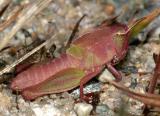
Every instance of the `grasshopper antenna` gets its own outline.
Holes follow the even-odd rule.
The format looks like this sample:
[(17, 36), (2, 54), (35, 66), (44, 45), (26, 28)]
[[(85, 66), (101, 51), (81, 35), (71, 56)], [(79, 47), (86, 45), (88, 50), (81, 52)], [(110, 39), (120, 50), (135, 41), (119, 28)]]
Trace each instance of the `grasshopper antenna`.
[(66, 51), (66, 49), (70, 47), (70, 45), (74, 38), (77, 31), (78, 31), (78, 26), (79, 28), (80, 23), (84, 18), (84, 17), (88, 15), (84, 14), (77, 22), (76, 25), (75, 25), (73, 30), (68, 40), (66, 45), (62, 51), (62, 52)]

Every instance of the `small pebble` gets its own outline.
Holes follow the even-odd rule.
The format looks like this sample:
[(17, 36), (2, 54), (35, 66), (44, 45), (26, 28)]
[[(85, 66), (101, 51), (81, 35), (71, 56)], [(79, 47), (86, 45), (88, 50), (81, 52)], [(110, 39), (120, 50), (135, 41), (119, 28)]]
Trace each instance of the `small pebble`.
[(105, 7), (105, 11), (107, 15), (113, 15), (115, 12), (115, 6), (112, 4), (107, 4)]
[(101, 75), (99, 76), (98, 80), (102, 82), (106, 82), (108, 80), (115, 80), (114, 76), (106, 69), (105, 69)]
[(105, 104), (101, 104), (100, 106), (99, 104), (96, 108), (96, 113), (101, 116), (106, 116), (104, 115), (108, 114), (109, 110), (110, 110), (108, 106)]
[(89, 104), (85, 103), (77, 103), (76, 105), (75, 103), (74, 109), (76, 112), (78, 116), (89, 116), (91, 111), (93, 108), (93, 106)]
[(5, 0), (0, 0), (0, 5), (2, 5), (3, 4)]
[(0, 107), (4, 109), (5, 110), (6, 108), (6, 110), (11, 107), (11, 101), (10, 97), (2, 93), (0, 93)]

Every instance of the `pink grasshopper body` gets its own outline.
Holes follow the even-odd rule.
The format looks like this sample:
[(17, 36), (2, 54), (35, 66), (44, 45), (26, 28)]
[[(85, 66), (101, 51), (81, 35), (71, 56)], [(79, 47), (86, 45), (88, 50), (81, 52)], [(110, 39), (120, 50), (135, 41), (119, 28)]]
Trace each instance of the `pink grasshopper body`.
[(67, 52), (54, 59), (50, 62), (43, 64), (37, 64), (17, 75), (17, 77), (12, 81), (11, 85), (11, 89), (16, 91), (20, 91), (25, 99), (32, 100), (40, 96), (53, 93), (57, 93), (65, 91), (70, 90), (80, 85), (80, 98), (83, 99), (85, 98), (83, 94), (83, 85), (102, 71), (102, 69), (106, 66), (110, 72), (114, 75), (117, 81), (121, 81), (121, 75), (113, 66), (123, 59), (127, 52), (128, 48), (128, 42), (130, 37), (135, 34), (134, 30), (136, 30), (136, 33), (138, 32), (148, 25), (158, 14), (159, 16), (159, 10), (156, 10), (149, 15), (139, 20), (135, 21), (131, 27), (124, 24), (117, 23), (113, 23), (109, 25), (105, 23), (91, 31), (77, 38), (66, 51)]

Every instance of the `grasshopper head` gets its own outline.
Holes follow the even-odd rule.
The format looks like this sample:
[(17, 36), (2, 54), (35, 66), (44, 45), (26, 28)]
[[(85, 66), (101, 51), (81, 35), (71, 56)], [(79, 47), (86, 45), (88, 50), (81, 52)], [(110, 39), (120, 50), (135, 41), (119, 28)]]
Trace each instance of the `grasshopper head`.
[(113, 38), (113, 39), (115, 46), (116, 51), (118, 59), (119, 60), (123, 59), (125, 56), (127, 52), (129, 43), (129, 39), (128, 34), (127, 34), (124, 32), (125, 33), (117, 32)]
[(119, 60), (123, 59), (123, 58), (125, 55), (127, 51), (128, 47), (129, 39), (134, 37), (135, 36), (142, 30), (150, 24), (156, 17), (160, 15), (160, 8), (154, 10), (150, 13), (148, 13), (150, 14), (137, 20), (131, 22), (133, 23), (127, 25), (128, 29), (124, 31), (124, 30), (121, 32), (117, 32), (114, 37), (113, 40), (115, 44), (115, 46)]

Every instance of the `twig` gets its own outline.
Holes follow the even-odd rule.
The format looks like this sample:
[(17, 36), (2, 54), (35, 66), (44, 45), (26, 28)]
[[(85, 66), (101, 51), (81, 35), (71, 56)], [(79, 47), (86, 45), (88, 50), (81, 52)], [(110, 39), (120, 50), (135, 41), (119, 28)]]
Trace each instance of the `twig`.
[[(158, 78), (160, 78), (160, 53), (159, 55), (153, 54), (153, 56), (156, 66), (155, 67), (153, 76), (150, 80), (149, 88), (148, 89), (148, 93), (154, 93), (157, 83)], [(143, 112), (145, 116), (146, 115), (147, 116), (149, 112), (149, 108), (150, 110), (149, 106), (145, 105), (144, 108)]]
[[(52, 38), (48, 40), (43, 43), (28, 53), (26, 54), (21, 58), (17, 60), (13, 63), (10, 65), (9, 65), (1, 71), (0, 70), (0, 75), (4, 75), (3, 74), (8, 72), (17, 65), (26, 59), (39, 50), (46, 45), (51, 42), (52, 39), (56, 37), (56, 35), (54, 35), (51, 37)], [(1, 78), (1, 77), (0, 76), (0, 78)]]
[(31, 18), (32, 20), (35, 15), (36, 15), (42, 10), (49, 5), (49, 3), (53, 0), (36, 0), (36, 2), (32, 5), (30, 7), (30, 5), (25, 8), (21, 13), (19, 16), (20, 17), (16, 24), (15, 24), (9, 34), (8, 32), (7, 35), (6, 34), (3, 40), (1, 40), (0, 46), (0, 50), (6, 46), (6, 45), (10, 40), (23, 25), (27, 23), (25, 22), (31, 21)]
[(11, 16), (10, 17), (9, 19), (0, 24), (0, 33), (2, 31), (14, 21), (15, 21), (17, 17), (19, 14), (19, 13), (23, 8), (24, 7), (20, 7), (14, 10), (17, 10), (14, 12), (16, 13)]
[(142, 102), (148, 105), (155, 106), (156, 107), (160, 107), (160, 95), (150, 94), (151, 93), (142, 94), (135, 92), (129, 90), (129, 89), (122, 85), (116, 82), (112, 81), (107, 81), (113, 85), (117, 88), (123, 91), (124, 92), (130, 97), (137, 100)]
[(155, 88), (157, 83), (157, 81), (160, 76), (160, 55), (153, 54), (156, 66), (154, 70), (154, 74), (150, 81), (148, 92), (150, 93), (154, 93)]
[(2, 17), (2, 16), (8, 7), (9, 5), (9, 1), (2, 9), (0, 12), (0, 17)]

